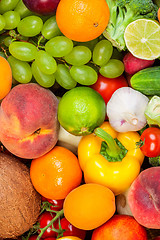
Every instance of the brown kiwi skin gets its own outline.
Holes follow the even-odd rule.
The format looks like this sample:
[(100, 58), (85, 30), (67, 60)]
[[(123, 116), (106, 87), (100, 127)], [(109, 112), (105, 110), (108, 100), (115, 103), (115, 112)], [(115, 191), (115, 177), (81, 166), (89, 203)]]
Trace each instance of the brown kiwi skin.
[(41, 198), (40, 194), (35, 190), (33, 186), (30, 178), (29, 167), (17, 158), (17, 157), (4, 153), (0, 153), (0, 239), (11, 238), (16, 238), (24, 233), (30, 229), (37, 220), (40, 212)]

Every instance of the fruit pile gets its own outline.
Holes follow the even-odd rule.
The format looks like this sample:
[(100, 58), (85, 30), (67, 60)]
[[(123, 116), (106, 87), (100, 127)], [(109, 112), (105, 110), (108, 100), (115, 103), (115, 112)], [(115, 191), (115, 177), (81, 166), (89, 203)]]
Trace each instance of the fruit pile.
[[(33, 0), (0, 0), (0, 7), (0, 183), (0, 200), (1, 204), (0, 229), (0, 239), (35, 240), (119, 240), (120, 238), (128, 240), (158, 240), (160, 236), (160, 80), (160, 12), (158, 4), (149, 0), (150, 7), (149, 12), (143, 12), (143, 16), (128, 22), (122, 20), (132, 4), (124, 7), (121, 0)], [(116, 31), (111, 35), (116, 26)]]

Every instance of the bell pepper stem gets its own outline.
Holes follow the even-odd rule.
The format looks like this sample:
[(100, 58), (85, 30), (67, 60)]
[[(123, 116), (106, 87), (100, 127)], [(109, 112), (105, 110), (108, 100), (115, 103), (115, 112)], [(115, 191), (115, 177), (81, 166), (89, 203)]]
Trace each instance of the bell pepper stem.
[(111, 156), (112, 157), (118, 157), (121, 151), (121, 150), (117, 144), (112, 136), (106, 132), (101, 128), (96, 128), (94, 131), (94, 132), (96, 135), (97, 136), (103, 139), (107, 144), (107, 146), (106, 150), (107, 154)]

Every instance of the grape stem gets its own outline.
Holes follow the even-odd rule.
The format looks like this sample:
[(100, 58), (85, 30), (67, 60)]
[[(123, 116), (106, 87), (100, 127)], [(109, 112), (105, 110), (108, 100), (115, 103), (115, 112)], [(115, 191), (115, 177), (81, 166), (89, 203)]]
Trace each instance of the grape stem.
[(40, 46), (40, 42), (45, 38), (43, 37), (45, 36), (41, 35), (38, 41), (37, 46), (38, 49), (41, 48), (45, 49), (45, 47), (41, 45)]
[(1, 48), (7, 58), (8, 58), (8, 55), (6, 50), (1, 46)]

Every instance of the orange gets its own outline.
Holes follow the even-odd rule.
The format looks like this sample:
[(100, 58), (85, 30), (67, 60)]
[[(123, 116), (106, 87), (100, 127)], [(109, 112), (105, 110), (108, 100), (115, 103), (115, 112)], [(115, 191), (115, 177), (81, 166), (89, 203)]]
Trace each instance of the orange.
[(84, 42), (92, 40), (100, 36), (103, 32), (108, 24), (110, 14), (108, 5), (107, 4), (105, 0), (61, 0), (58, 5), (56, 13), (56, 18), (57, 24), (62, 33), (67, 37), (75, 41)]
[(160, 23), (160, 8), (159, 6), (157, 13), (158, 20)]
[(56, 200), (60, 199), (64, 199), (68, 193), (76, 187), (80, 185), (82, 177), (82, 172), (77, 158), (75, 154), (74, 154), (69, 150), (63, 147), (59, 146), (55, 146), (51, 151), (44, 155), (31, 161), (30, 174), (31, 180), (36, 190), (43, 196), (50, 199), (54, 199)]
[(64, 215), (65, 217), (70, 223), (78, 228), (85, 230), (91, 230), (98, 227), (103, 224), (114, 215), (115, 211), (115, 196), (112, 191), (108, 188), (99, 184), (93, 183), (87, 183), (82, 185), (81, 185), (76, 188), (69, 193), (66, 197), (64, 201), (63, 210), (64, 208)]
[(4, 57), (0, 56), (0, 100), (1, 100), (10, 92), (12, 84), (12, 73), (11, 68), (8, 62)]

